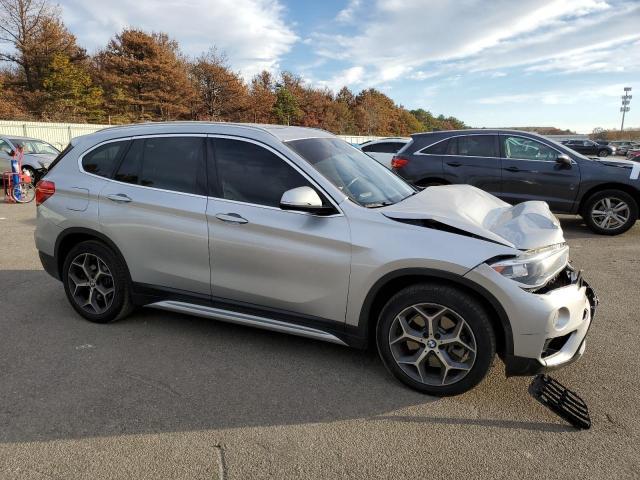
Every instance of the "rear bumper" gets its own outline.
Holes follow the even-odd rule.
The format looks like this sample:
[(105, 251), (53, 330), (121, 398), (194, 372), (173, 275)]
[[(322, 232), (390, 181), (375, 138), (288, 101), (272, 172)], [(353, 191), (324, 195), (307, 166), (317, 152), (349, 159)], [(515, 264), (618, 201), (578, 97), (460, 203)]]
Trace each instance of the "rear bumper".
[(50, 275), (60, 281), (60, 279), (57, 262), (55, 257), (51, 256), (39, 251), (39, 257), (42, 265), (45, 271)]

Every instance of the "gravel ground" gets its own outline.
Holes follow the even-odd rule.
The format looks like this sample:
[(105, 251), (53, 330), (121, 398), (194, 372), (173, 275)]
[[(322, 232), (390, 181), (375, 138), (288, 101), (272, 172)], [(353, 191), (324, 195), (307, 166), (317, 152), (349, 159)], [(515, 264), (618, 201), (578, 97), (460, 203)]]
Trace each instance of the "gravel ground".
[(439, 399), (421, 395), (401, 386), (388, 375), (375, 355), (315, 341), (152, 310), (142, 310), (123, 321), (102, 327), (82, 320), (67, 303), (61, 285), (42, 271), (33, 243), (34, 205), (0, 205), (0, 479), (142, 478), (406, 478), (437, 477), (640, 478), (640, 391), (639, 318), (636, 308), (640, 284), (640, 225), (621, 237), (596, 237), (575, 217), (562, 217), (574, 260), (602, 299), (583, 359), (553, 376), (581, 394), (590, 407), (594, 426), (590, 431), (576, 432), (527, 395), (528, 378), (504, 379), (502, 364), (497, 360), (489, 376), (477, 389), (455, 398)]

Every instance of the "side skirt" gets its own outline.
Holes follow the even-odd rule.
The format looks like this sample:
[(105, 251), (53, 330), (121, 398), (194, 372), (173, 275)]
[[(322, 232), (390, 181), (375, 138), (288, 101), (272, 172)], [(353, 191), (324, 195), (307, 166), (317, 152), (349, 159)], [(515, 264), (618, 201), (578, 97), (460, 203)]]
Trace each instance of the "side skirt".
[(302, 325), (286, 322), (265, 317), (207, 306), (179, 301), (170, 300), (166, 300), (147, 305), (147, 307), (187, 314), (243, 325), (315, 339), (346, 346), (348, 346), (348, 344), (333, 334), (320, 330)]

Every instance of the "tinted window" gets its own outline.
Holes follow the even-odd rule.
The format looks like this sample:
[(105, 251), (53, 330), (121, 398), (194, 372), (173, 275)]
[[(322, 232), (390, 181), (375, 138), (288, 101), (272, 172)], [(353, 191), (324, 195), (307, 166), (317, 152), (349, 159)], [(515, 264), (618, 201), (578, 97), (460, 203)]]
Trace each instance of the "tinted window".
[(540, 142), (534, 140), (521, 137), (511, 136), (503, 136), (503, 149), (505, 158), (532, 160), (547, 160), (552, 161), (556, 159), (557, 153), (554, 149)]
[(204, 170), (204, 137), (154, 137), (135, 140), (126, 154), (114, 178), (119, 181), (168, 190), (187, 193), (204, 194), (205, 175)]
[(222, 198), (226, 199), (275, 207), (279, 207), (281, 198), (285, 191), (302, 186), (312, 186), (301, 174), (279, 157), (267, 149), (252, 143), (243, 141), (226, 139), (215, 139), (215, 157)]
[(406, 144), (399, 142), (381, 142), (383, 143), (378, 143), (371, 145), (367, 145), (362, 148), (363, 152), (382, 153), (396, 153)]
[(450, 140), (444, 140), (428, 147), (422, 150), (421, 153), (435, 155), (440, 155), (447, 154)]
[(495, 136), (489, 135), (473, 135), (469, 136), (457, 137), (457, 155), (466, 156), (493, 157), (498, 157), (498, 152), (496, 151)]
[(83, 169), (87, 172), (104, 177), (111, 177), (118, 160), (128, 144), (128, 141), (120, 141), (118, 142), (113, 142), (102, 145), (91, 151), (83, 157), (82, 162)]

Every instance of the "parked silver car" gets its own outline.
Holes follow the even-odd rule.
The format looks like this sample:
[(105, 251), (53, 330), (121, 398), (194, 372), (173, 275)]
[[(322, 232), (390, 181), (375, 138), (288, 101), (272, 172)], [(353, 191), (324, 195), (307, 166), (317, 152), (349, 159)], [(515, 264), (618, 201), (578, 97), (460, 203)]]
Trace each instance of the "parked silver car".
[(358, 145), (358, 148), (386, 167), (391, 169), (391, 162), (396, 153), (397, 153), (411, 140), (410, 138), (396, 137), (390, 137), (381, 139), (368, 141)]
[(34, 138), (14, 136), (0, 136), (0, 171), (7, 171), (11, 170), (11, 154), (18, 147), (22, 147), (24, 152), (22, 164), (22, 172), (29, 175), (32, 179), (37, 180), (45, 174), (50, 164), (60, 152), (57, 148), (46, 142)]
[(89, 321), (104, 323), (125, 317), (135, 305), (159, 308), (358, 347), (376, 345), (384, 364), (394, 376), (414, 389), (436, 395), (456, 395), (477, 385), (488, 371), (497, 352), (505, 362), (507, 375), (527, 375), (568, 364), (582, 355), (597, 301), (592, 290), (569, 262), (569, 251), (559, 224), (544, 202), (528, 202), (512, 207), (484, 191), (465, 185), (436, 186), (420, 192), (361, 152), (328, 132), (306, 128), (239, 124), (169, 123), (110, 128), (74, 140), (37, 187), (38, 218), (35, 240), (45, 270), (62, 281), (72, 308)]

